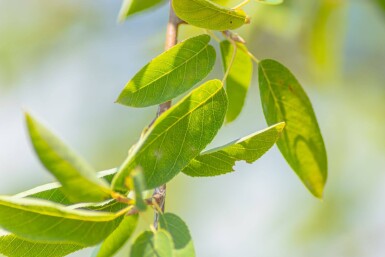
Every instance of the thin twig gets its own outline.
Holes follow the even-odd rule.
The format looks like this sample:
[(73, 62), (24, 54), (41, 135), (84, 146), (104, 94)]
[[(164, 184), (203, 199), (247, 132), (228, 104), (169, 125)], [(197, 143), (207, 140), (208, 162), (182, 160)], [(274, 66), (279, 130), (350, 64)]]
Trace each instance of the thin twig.
[[(177, 17), (173, 9), (172, 4), (170, 0), (170, 6), (169, 21), (167, 27), (166, 37), (165, 50), (167, 50), (171, 48), (177, 44), (178, 32), (179, 25), (185, 23)], [(158, 199), (157, 203), (163, 213), (165, 208), (166, 188), (166, 184), (161, 186), (154, 189), (153, 198)], [(163, 113), (168, 110), (171, 106), (171, 101), (167, 101), (167, 102), (160, 104), (158, 110), (157, 114), (156, 119)], [(154, 228), (157, 229), (159, 220), (159, 212), (155, 210), (154, 221)]]

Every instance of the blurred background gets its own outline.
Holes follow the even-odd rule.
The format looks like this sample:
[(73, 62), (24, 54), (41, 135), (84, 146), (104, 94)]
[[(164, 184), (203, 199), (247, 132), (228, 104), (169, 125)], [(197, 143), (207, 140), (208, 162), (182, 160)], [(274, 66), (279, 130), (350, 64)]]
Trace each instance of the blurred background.
[[(324, 201), (320, 201), (311, 196), (275, 148), (251, 166), (240, 161), (236, 166), (237, 172), (216, 178), (192, 179), (180, 173), (169, 185), (166, 209), (180, 215), (190, 226), (198, 257), (283, 257), (380, 257), (385, 255), (385, 0), (286, 0), (282, 6), (263, 6), (254, 1), (245, 8), (253, 22), (238, 31), (247, 40), (249, 49), (260, 59), (271, 58), (277, 59), (292, 70), (310, 96), (326, 143), (329, 161), (329, 174)], [(168, 11), (167, 5), (133, 17), (123, 24), (116, 22), (121, 3), (117, 0), (65, 0), (0, 0), (0, 194), (13, 194), (54, 180), (52, 176), (41, 166), (30, 145), (23, 120), (23, 110), (30, 111), (42, 119), (99, 170), (116, 167), (124, 160), (130, 147), (138, 138), (143, 127), (150, 124), (157, 108), (133, 109), (114, 104), (116, 98), (128, 80), (145, 64), (163, 50)], [(266, 127), (258, 93), (257, 77), (255, 76), (243, 113), (236, 121), (222, 129), (211, 146), (218, 146)], [(180, 34), (181, 39), (205, 31), (184, 26)], [(213, 77), (223, 77), (219, 56)], [(89, 256), (93, 249), (87, 249), (70, 256)], [(127, 250), (122, 250), (120, 256), (127, 256)]]

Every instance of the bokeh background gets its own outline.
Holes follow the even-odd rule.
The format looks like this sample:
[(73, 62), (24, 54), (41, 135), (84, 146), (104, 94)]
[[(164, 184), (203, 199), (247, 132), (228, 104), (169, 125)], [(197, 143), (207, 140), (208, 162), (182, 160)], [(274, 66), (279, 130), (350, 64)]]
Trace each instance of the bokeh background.
[[(310, 257), (385, 257), (385, 20), (385, 2), (380, 0), (287, 0), (282, 6), (263, 6), (255, 2), (248, 5), (246, 10), (252, 17), (252, 24), (238, 31), (247, 39), (249, 49), (260, 59), (273, 57), (288, 66), (297, 76), (312, 100), (326, 144), (329, 160), (329, 175), (324, 201), (319, 201), (310, 195), (275, 148), (253, 164), (237, 163), (235, 173), (215, 178), (195, 179), (180, 174), (169, 184), (166, 208), (184, 218), (189, 225), (199, 257)], [(29, 110), (42, 119), (99, 170), (118, 166), (124, 159), (130, 146), (136, 141), (142, 129), (153, 119), (156, 108), (134, 109), (114, 104), (115, 99), (126, 83), (141, 67), (163, 50), (168, 11), (166, 6), (133, 17), (123, 24), (116, 23), (121, 2), (117, 0), (65, 0), (0, 0), (0, 194), (13, 194), (53, 180), (52, 176), (40, 165), (29, 143), (23, 118), (23, 110)], [(223, 128), (211, 146), (217, 146), (266, 127), (258, 93), (257, 77), (255, 75), (244, 111), (236, 122)], [(203, 30), (182, 27), (180, 39)], [(219, 56), (214, 76), (219, 77), (223, 74)], [(93, 249), (87, 249), (71, 256), (89, 256)], [(124, 249), (119, 256), (128, 256)]]

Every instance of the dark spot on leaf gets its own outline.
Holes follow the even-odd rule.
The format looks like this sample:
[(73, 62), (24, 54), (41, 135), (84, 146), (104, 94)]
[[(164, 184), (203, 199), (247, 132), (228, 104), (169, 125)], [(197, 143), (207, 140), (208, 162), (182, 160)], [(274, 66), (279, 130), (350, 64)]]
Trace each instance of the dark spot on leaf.
[(231, 24), (234, 22), (230, 21), (230, 25)]

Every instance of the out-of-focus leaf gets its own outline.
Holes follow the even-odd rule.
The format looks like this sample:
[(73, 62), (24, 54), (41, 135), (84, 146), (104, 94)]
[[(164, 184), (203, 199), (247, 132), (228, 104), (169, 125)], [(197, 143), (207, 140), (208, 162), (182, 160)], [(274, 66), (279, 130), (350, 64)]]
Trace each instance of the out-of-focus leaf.
[(145, 179), (143, 173), (144, 172), (140, 169), (138, 168), (136, 169), (130, 173), (129, 182), (129, 189), (135, 192), (135, 205), (137, 209), (141, 211), (145, 211), (147, 208), (147, 206), (145, 202), (142, 197), (142, 194), (146, 187), (145, 184)]
[(172, 3), (174, 10), (178, 17), (190, 24), (195, 26), (212, 30), (216, 30), (220, 31), (236, 29), (249, 22), (249, 19), (243, 10), (235, 10), (226, 8), (215, 3), (207, 0), (173, 0)]
[[(47, 200), (64, 205), (68, 205), (73, 204), (63, 192), (60, 183), (54, 182), (55, 183), (50, 183), (42, 185), (37, 187), (20, 193), (13, 196), (17, 198), (22, 198), (26, 197), (42, 199)], [(97, 172), (97, 177), (105, 179), (107, 182), (111, 182), (113, 175), (117, 172), (116, 168), (108, 170)]]
[(256, 1), (263, 4), (273, 5), (277, 5), (282, 4), (284, 0), (254, 0)]
[(127, 241), (131, 236), (135, 230), (138, 222), (138, 215), (132, 215), (130, 216), (125, 216), (122, 221), (119, 225), (106, 239), (101, 246), (98, 252), (97, 257), (111, 257), (115, 255)]
[(172, 237), (174, 245), (174, 253), (173, 257), (195, 257), (195, 251), (194, 246), (188, 227), (182, 219), (176, 215), (171, 213), (166, 213), (160, 216), (160, 224), (161, 228), (169, 232)]
[(270, 149), (276, 142), (279, 138), (285, 126), (285, 122), (282, 122), (266, 129), (245, 137), (221, 147), (213, 149), (203, 153), (191, 161), (183, 170), (184, 173), (193, 177), (204, 177), (222, 175), (234, 171), (233, 167), (237, 161), (245, 160), (248, 163), (252, 163), (258, 159)]
[[(247, 52), (248, 51), (245, 45), (238, 43), (237, 46), (237, 50), (235, 50), (233, 44), (226, 40), (220, 43), (220, 46), (224, 68), (225, 72), (228, 68), (231, 64), (231, 67), (230, 71), (226, 79), (226, 89), (228, 97), (229, 104), (228, 109), (226, 116), (226, 122), (231, 122), (235, 120), (238, 116), (242, 110), (249, 87), (251, 82), (253, 70), (253, 64)], [(234, 50), (236, 53), (235, 58), (232, 62)]]
[(10, 257), (62, 257), (82, 249), (85, 247), (80, 245), (69, 243), (60, 243), (34, 242), (21, 239), (13, 235), (0, 236), (0, 254)]
[(385, 15), (385, 0), (374, 0), (377, 2), (384, 12)]
[(134, 257), (173, 257), (173, 244), (171, 236), (167, 231), (163, 230), (159, 230), (154, 233), (150, 231), (146, 231), (141, 234), (135, 241), (131, 249), (130, 256)]
[(55, 242), (78, 244), (84, 246), (90, 246), (98, 244), (114, 231), (121, 221), (121, 217), (117, 214), (113, 213), (81, 210), (72, 210), (64, 206), (43, 200), (29, 199), (0, 196), (0, 227), (12, 233), (21, 238), (34, 241)]
[(159, 117), (141, 140), (130, 153), (128, 157), (120, 168), (112, 183), (115, 190), (126, 192), (127, 190), (126, 179), (135, 168), (141, 168), (145, 176), (147, 189), (151, 189), (161, 185), (169, 181), (176, 175), (212, 141), (223, 123), (227, 107), (227, 97), (221, 81), (217, 80), (211, 80), (197, 88), (175, 105)]
[(214, 65), (216, 56), (214, 48), (209, 44), (210, 36), (206, 35), (202, 35), (185, 40), (169, 50), (161, 54), (140, 70), (125, 87), (118, 98), (117, 102), (124, 105), (136, 107), (144, 107), (159, 104), (165, 102), (174, 98), (185, 92), (207, 76)]
[(70, 200), (74, 202), (100, 202), (110, 197), (110, 190), (106, 183), (98, 178), (97, 179), (96, 173), (84, 160), (75, 153), (50, 131), (34, 119), (30, 114), (26, 114), (25, 116), (31, 140), (35, 150), (39, 158), (43, 164), (59, 181), (63, 187), (63, 191)]
[(161, 4), (166, 2), (166, 0), (124, 0), (119, 14), (119, 21), (123, 21), (132, 15), (140, 12), (145, 11)]
[(307, 95), (297, 80), (288, 69), (281, 64), (273, 60), (262, 60), (259, 64), (259, 82), (264, 115), (269, 125), (282, 121), (286, 121), (286, 129), (283, 131), (281, 139), (277, 142), (278, 147), (287, 161), (313, 195), (322, 199), (323, 191), (327, 177), (327, 158), (326, 151), (317, 120), (310, 101)]

